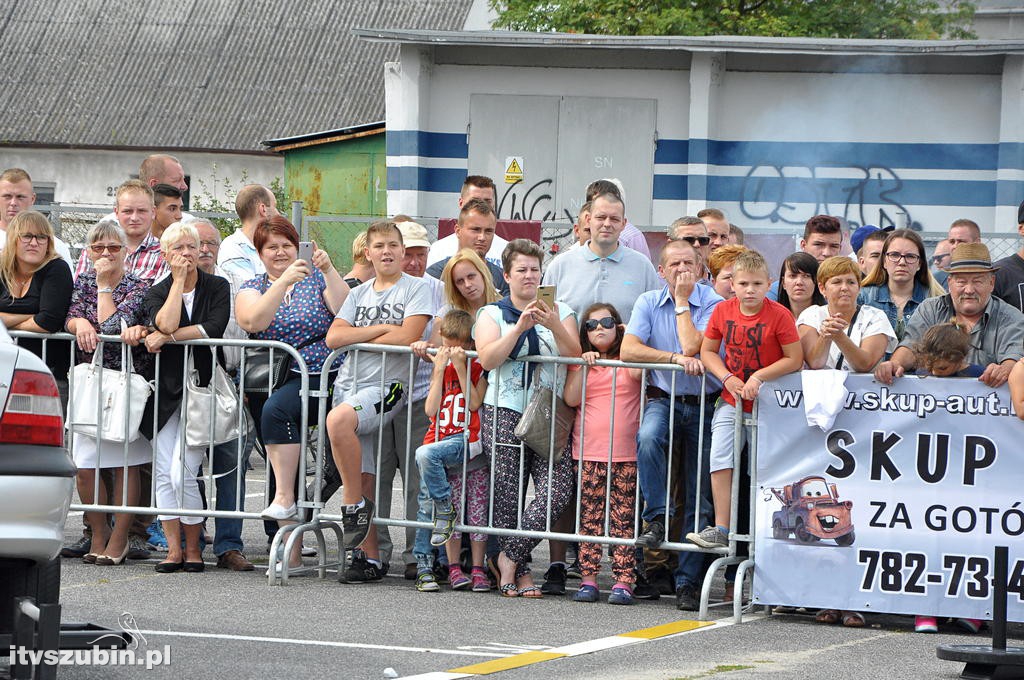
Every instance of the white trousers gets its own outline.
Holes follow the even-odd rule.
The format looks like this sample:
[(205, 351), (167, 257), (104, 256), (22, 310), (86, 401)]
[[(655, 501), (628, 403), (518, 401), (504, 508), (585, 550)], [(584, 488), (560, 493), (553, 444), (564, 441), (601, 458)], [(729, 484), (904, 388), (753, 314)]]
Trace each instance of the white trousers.
[[(157, 449), (153, 474), (153, 481), (157, 506), (161, 509), (183, 508), (188, 509), (203, 509), (197, 481), (198, 473), (203, 461), (205, 448), (185, 446), (183, 427), (181, 425), (179, 412), (175, 412), (157, 434)], [(161, 515), (157, 518), (162, 521), (180, 519), (181, 523), (191, 525), (201, 523), (204, 518), (199, 516)]]

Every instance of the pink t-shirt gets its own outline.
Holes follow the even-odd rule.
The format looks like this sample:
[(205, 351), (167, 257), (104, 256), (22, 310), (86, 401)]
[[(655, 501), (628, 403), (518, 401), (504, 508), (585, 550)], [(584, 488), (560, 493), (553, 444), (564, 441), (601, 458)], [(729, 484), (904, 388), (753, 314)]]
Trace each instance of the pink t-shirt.
[[(595, 461), (608, 461), (608, 447), (611, 434), (613, 367), (596, 366), (587, 370), (586, 400), (577, 416), (573, 431), (573, 457), (578, 460), (580, 456), (580, 414), (584, 415), (583, 459)], [(636, 460), (636, 439), (640, 420), (641, 382), (626, 369), (619, 369), (615, 378), (614, 440), (612, 446), (612, 462), (631, 462)]]

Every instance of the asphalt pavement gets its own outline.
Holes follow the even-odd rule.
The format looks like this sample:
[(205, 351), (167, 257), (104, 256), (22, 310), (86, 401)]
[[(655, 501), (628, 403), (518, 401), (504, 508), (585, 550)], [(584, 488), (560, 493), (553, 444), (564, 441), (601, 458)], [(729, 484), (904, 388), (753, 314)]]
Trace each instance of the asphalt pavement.
[[(872, 616), (863, 630), (817, 624), (809, 615), (767, 615), (761, 610), (746, 615), (742, 624), (734, 625), (725, 609), (712, 612), (712, 625), (694, 628), (695, 613), (677, 611), (671, 597), (627, 607), (607, 605), (608, 580), (602, 581), (602, 603), (578, 604), (565, 597), (548, 597), (534, 601), (467, 592), (420, 593), (402, 577), (400, 565), (381, 583), (344, 585), (334, 579), (295, 578), (286, 586), (269, 587), (263, 570), (238, 573), (217, 569), (211, 549), (207, 548), (205, 574), (157, 574), (152, 567), (162, 557), (105, 568), (64, 559), (62, 583), (63, 620), (88, 621), (117, 629), (130, 617), (139, 635), (139, 652), (170, 649), (170, 663), (147, 669), (140, 667), (76, 665), (61, 667), (59, 677), (79, 679), (158, 678), (299, 678), (339, 680), (421, 676), (438, 680), (485, 672), (502, 680), (554, 678), (619, 679), (747, 678), (752, 677), (855, 679), (874, 678), (957, 678), (963, 665), (937, 660), (935, 645), (987, 642), (985, 636), (958, 635), (950, 625), (937, 635), (914, 634), (910, 617)], [(265, 565), (267, 557), (261, 522), (245, 523), (246, 556)], [(255, 510), (262, 501), (261, 470), (250, 473), (248, 506)], [(1010, 624), (1010, 644), (1024, 645), (1024, 625)], [(70, 517), (66, 535), (71, 541), (80, 534), (81, 516)], [(538, 583), (546, 565), (546, 546), (536, 549)], [(403, 532), (392, 530), (399, 552)], [(495, 662), (512, 668), (496, 671)]]

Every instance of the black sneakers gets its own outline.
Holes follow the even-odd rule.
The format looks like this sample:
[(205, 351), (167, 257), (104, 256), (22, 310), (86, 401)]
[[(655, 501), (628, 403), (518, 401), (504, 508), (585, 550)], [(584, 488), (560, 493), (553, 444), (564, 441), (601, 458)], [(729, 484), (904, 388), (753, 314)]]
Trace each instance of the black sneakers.
[(545, 582), (541, 587), (541, 593), (548, 595), (565, 595), (566, 591), (566, 581), (567, 577), (565, 564), (560, 563), (551, 564), (545, 574)]
[(663, 523), (659, 520), (653, 520), (648, 522), (643, 533), (640, 534), (635, 541), (636, 545), (651, 549), (657, 549), (665, 539), (665, 528)]
[(352, 510), (352, 506), (342, 505), (342, 525), (344, 537), (344, 549), (352, 549), (361, 544), (365, 538), (370, 528), (375, 506), (373, 502), (363, 496), (363, 506)]
[(353, 553), (351, 564), (345, 569), (339, 579), (340, 583), (360, 583), (377, 581), (381, 581), (385, 573), (383, 569), (368, 561), (365, 553), (361, 550), (355, 549)]
[(676, 609), (684, 611), (696, 611), (700, 608), (696, 589), (694, 587), (685, 585), (679, 587), (676, 591), (675, 595), (676, 599)]

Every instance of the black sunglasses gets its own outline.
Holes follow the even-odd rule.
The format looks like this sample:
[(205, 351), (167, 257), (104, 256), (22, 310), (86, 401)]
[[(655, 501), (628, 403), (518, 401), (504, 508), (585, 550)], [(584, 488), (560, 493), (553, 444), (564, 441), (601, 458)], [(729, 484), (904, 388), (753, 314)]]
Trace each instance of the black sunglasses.
[(691, 245), (695, 245), (706, 246), (710, 244), (710, 237), (706, 236), (681, 236), (676, 240), (686, 241)]
[(590, 319), (585, 322), (584, 327), (588, 332), (596, 330), (599, 326), (608, 329), (614, 328), (616, 324), (614, 319), (611, 316), (607, 316), (600, 319)]

